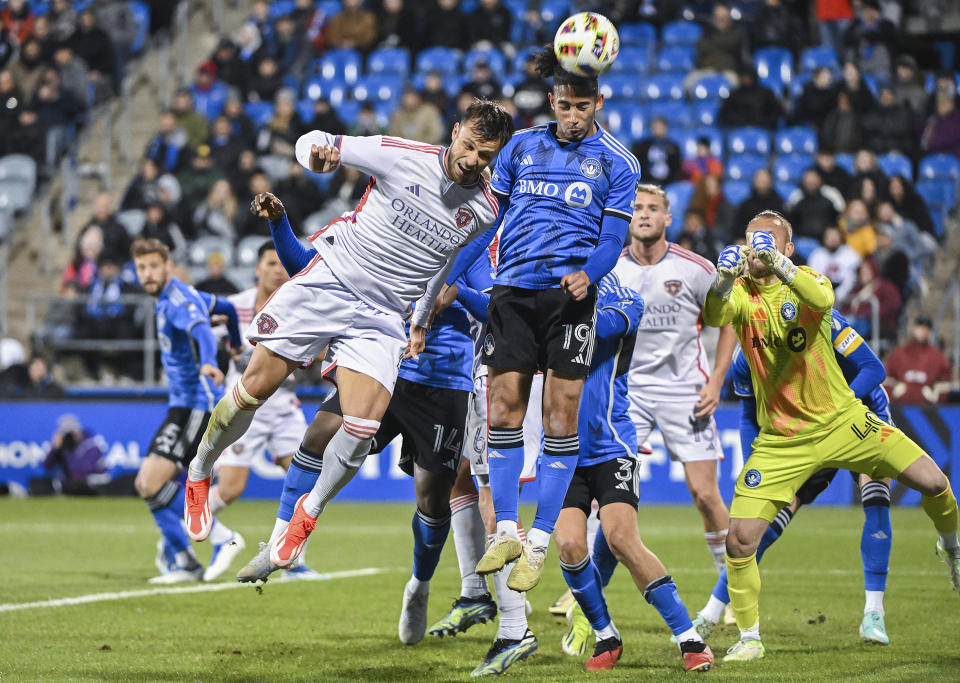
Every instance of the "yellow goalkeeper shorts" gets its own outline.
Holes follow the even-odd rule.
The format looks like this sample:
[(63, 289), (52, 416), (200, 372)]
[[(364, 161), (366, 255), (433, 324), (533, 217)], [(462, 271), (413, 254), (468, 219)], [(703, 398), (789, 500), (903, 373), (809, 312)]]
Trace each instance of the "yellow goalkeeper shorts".
[(797, 491), (815, 472), (825, 468), (841, 468), (868, 475), (875, 479), (887, 477), (896, 478), (910, 465), (924, 454), (923, 450), (900, 430), (883, 421), (857, 400), (828, 427), (813, 433), (796, 437), (786, 437), (762, 434), (754, 441), (753, 450), (738, 478), (729, 516), (739, 518), (764, 518), (771, 522), (780, 508), (792, 502)]

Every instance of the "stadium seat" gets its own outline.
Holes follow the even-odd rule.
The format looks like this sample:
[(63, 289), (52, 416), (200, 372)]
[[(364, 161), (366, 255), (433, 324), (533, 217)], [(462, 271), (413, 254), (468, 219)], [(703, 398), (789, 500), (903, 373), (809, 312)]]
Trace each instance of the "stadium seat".
[(726, 143), (726, 152), (733, 155), (750, 154), (769, 156), (771, 150), (770, 135), (766, 129), (751, 127), (744, 127), (730, 130), (727, 134)]
[(936, 154), (927, 156), (920, 160), (918, 168), (918, 178), (922, 180), (945, 179), (950, 179), (956, 184), (960, 184), (960, 162), (957, 158), (947, 154)]
[(382, 48), (371, 52), (367, 59), (367, 75), (390, 74), (405, 77), (410, 73), (411, 60), (410, 53), (406, 48)]
[(806, 83), (810, 81), (812, 74), (808, 72), (795, 73), (788, 88), (790, 98), (795, 101), (802, 95), (803, 89)]
[(683, 88), (683, 77), (678, 74), (658, 74), (647, 79), (646, 83), (642, 90), (643, 97), (648, 100), (654, 101), (659, 100), (672, 100), (677, 101), (682, 100), (684, 95)]
[(534, 46), (530, 46), (518, 50), (512, 61), (512, 68), (514, 73), (521, 74), (525, 74), (525, 66), (527, 61), (530, 56), (536, 54), (541, 48)]
[(773, 47), (765, 47), (757, 50), (754, 54), (754, 62), (759, 82), (779, 94), (783, 92), (784, 87), (790, 84), (793, 74), (793, 57), (791, 52), (785, 48)]
[(947, 214), (957, 201), (957, 190), (952, 180), (948, 179), (922, 179), (914, 185), (918, 193), (926, 203), (936, 228), (938, 236), (943, 234)]
[(318, 75), (326, 79), (334, 79), (352, 85), (356, 82), (362, 73), (362, 56), (358, 51), (350, 49), (331, 49), (312, 62), (310, 75)]
[(789, 155), (798, 153), (811, 154), (815, 154), (817, 150), (817, 135), (815, 130), (810, 127), (793, 127), (778, 131), (775, 136), (774, 146), (777, 154)]
[(268, 16), (270, 21), (274, 21), (278, 18), (291, 13), (296, 9), (296, 4), (294, 0), (273, 0), (269, 8), (269, 12)]
[(403, 78), (393, 74), (382, 74), (378, 75), (365, 76), (358, 81), (353, 89), (353, 99), (360, 102), (372, 101), (378, 102), (399, 100), (404, 84)]
[(760, 156), (745, 154), (728, 158), (725, 168), (725, 174), (728, 179), (750, 182), (753, 176), (756, 171), (768, 167), (768, 159)]
[(236, 253), (236, 265), (241, 266), (254, 267), (257, 262), (257, 253), (264, 240), (263, 236), (257, 235), (251, 235), (241, 239), (237, 244)]
[(805, 49), (802, 53), (800, 59), (800, 71), (809, 73), (821, 67), (826, 67), (834, 71), (839, 70), (839, 65), (836, 52), (831, 46), (815, 46)]
[(361, 103), (351, 100), (344, 100), (346, 101), (341, 101), (339, 105), (335, 105), (335, 110), (339, 118), (348, 125), (352, 124), (356, 119), (361, 107)]
[(663, 117), (667, 122), (670, 127), (681, 128), (688, 128), (697, 126), (691, 106), (684, 102), (680, 101), (661, 101), (648, 102), (647, 109), (648, 119), (651, 120), (658, 116)]
[(0, 180), (8, 180), (22, 182), (28, 195), (32, 196), (36, 185), (37, 171), (37, 164), (33, 158), (24, 154), (8, 154), (0, 158)]
[[(470, 78), (459, 74), (443, 75), (443, 87), (447, 95), (451, 98), (456, 98), (461, 88)], [(411, 80), (412, 85), (418, 90), (423, 90), (428, 73), (422, 72), (418, 72), (412, 75)]]
[(342, 8), (342, 3), (338, 0), (319, 0), (313, 4), (319, 10), (320, 10), (326, 14), (328, 19), (340, 12)]
[(149, 35), (150, 27), (150, 7), (144, 2), (133, 0), (129, 5), (136, 27), (135, 34), (130, 46), (130, 50), (132, 54), (139, 54), (144, 48)]
[(244, 112), (250, 119), (256, 128), (264, 127), (270, 121), (273, 116), (274, 110), (273, 102), (265, 101), (260, 102), (250, 102), (244, 105)]
[[(204, 266), (211, 255), (217, 253), (221, 253), (227, 265), (233, 263), (233, 248), (229, 241), (217, 236), (208, 235), (195, 238), (189, 245), (187, 253), (188, 264), (192, 266)], [(258, 241), (257, 249), (265, 240), (263, 236), (254, 236)]]
[(630, 73), (637, 74), (649, 72), (651, 67), (648, 48), (643, 47), (624, 47), (620, 50), (617, 60), (609, 67), (609, 73)]
[(659, 51), (657, 58), (657, 70), (664, 73), (681, 73), (685, 74), (694, 69), (696, 49), (692, 46), (686, 45), (667, 45)]
[(501, 51), (495, 48), (475, 48), (466, 53), (463, 59), (462, 70), (464, 74), (470, 74), (475, 64), (480, 61), (485, 60), (496, 77), (507, 72), (508, 61)]
[(665, 24), (662, 29), (661, 36), (664, 45), (686, 45), (691, 46), (695, 45), (702, 35), (702, 30), (699, 25), (693, 22), (685, 21), (676, 21)]
[(731, 89), (731, 84), (724, 76), (716, 75), (702, 77), (693, 84), (691, 88), (691, 95), (695, 100), (722, 99), (729, 97)]
[(379, 125), (384, 128), (388, 128), (393, 114), (399, 105), (399, 100), (388, 99), (386, 100), (374, 101), (373, 106), (374, 112), (377, 118)]
[(0, 180), (0, 211), (5, 212), (15, 212), (24, 209), (30, 205), (32, 200), (31, 192), (26, 191), (32, 188), (25, 181), (18, 179), (7, 179), (5, 180)]
[(314, 113), (314, 101), (309, 99), (304, 99), (297, 102), (296, 109), (297, 114), (304, 123), (307, 124), (313, 119)]
[(618, 26), (618, 32), (622, 46), (651, 46), (655, 44), (657, 39), (656, 29), (652, 24), (642, 23), (628, 23)]
[(706, 126), (711, 127), (716, 126), (719, 106), (719, 102), (715, 100), (703, 100), (692, 104), (691, 107), (693, 121), (695, 126)]
[(723, 195), (730, 203), (736, 206), (742, 203), (751, 194), (751, 183), (743, 180), (726, 180), (723, 184)]
[(721, 157), (723, 153), (723, 135), (717, 128), (711, 127), (702, 127), (696, 129), (680, 131), (671, 136), (680, 147), (684, 158), (691, 158), (696, 156), (697, 140), (702, 137), (706, 137), (710, 142), (710, 149), (712, 154), (717, 157)]
[(459, 73), (460, 61), (461, 55), (459, 51), (451, 48), (441, 47), (431, 47), (420, 52), (416, 59), (416, 70), (419, 72), (438, 71), (445, 75), (454, 75)]
[[(934, 73), (929, 73), (925, 80), (925, 88), (928, 93), (933, 93), (935, 86), (936, 78)], [(955, 79), (956, 85), (958, 90), (960, 90), (960, 71), (955, 72)]]
[(506, 97), (513, 97), (517, 85), (525, 79), (525, 74), (510, 73), (498, 78), (504, 95)]
[(671, 233), (667, 238), (672, 238), (682, 230), (683, 221), (683, 217), (686, 212), (693, 195), (695, 187), (693, 183), (689, 181), (676, 181), (665, 186), (664, 188), (670, 203), (671, 214), (677, 217), (673, 222)]
[(842, 168), (852, 175), (854, 174), (854, 158), (852, 154), (847, 153), (835, 154), (835, 159), (836, 165)]
[(347, 98), (349, 87), (345, 81), (334, 79), (327, 79), (317, 76), (310, 79), (304, 84), (303, 93), (306, 97), (312, 100), (323, 98), (327, 99), (333, 107), (338, 108)]
[(773, 176), (776, 182), (799, 183), (802, 177), (803, 173), (814, 165), (814, 161), (813, 157), (805, 154), (794, 154), (779, 156), (773, 163)]
[(774, 181), (774, 189), (778, 192), (785, 202), (789, 200), (789, 198), (795, 191), (799, 189), (799, 185), (787, 182), (778, 182)]
[(619, 102), (615, 101), (604, 107), (602, 111), (606, 118), (608, 130), (619, 140), (628, 146), (646, 135), (646, 128), (648, 119), (643, 109), (632, 102)]
[(121, 211), (116, 214), (116, 219), (118, 223), (124, 227), (129, 235), (134, 238), (138, 236), (142, 231), (146, 221), (146, 212), (141, 209), (131, 209), (129, 210)]
[(903, 154), (892, 152), (877, 157), (878, 164), (880, 168), (887, 176), (891, 176), (899, 174), (911, 181), (913, 180), (913, 165), (911, 160)]
[(282, 80), (283, 86), (293, 91), (298, 98), (301, 91), (301, 82), (299, 76), (296, 74), (291, 73), (284, 76)]
[(871, 92), (874, 97), (877, 97), (878, 93), (878, 85), (876, 77), (872, 74), (864, 73), (862, 77), (864, 83), (868, 88)]
[(540, 12), (542, 20), (549, 26), (556, 26), (568, 16), (571, 14), (571, 4), (569, 0), (544, 0), (540, 4)]
[(808, 260), (813, 251), (820, 247), (819, 241), (813, 238), (801, 236), (796, 236), (793, 241), (795, 249), (795, 253), (805, 260)]
[(639, 99), (642, 85), (640, 77), (635, 74), (612, 74), (604, 75), (600, 80), (600, 91), (605, 97), (609, 98), (630, 99), (634, 100)]

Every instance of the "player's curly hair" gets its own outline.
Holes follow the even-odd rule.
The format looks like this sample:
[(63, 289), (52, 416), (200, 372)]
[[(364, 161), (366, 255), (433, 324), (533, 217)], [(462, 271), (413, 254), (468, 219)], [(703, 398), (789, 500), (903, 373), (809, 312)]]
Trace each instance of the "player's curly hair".
[(462, 125), (469, 121), (474, 132), (486, 141), (497, 141), (501, 147), (509, 141), (514, 131), (513, 119), (509, 112), (500, 104), (484, 99), (475, 99), (467, 108), (461, 118)]
[(581, 76), (568, 72), (560, 66), (553, 49), (553, 45), (547, 45), (533, 55), (534, 63), (538, 74), (545, 79), (553, 78), (553, 87), (554, 91), (562, 87), (570, 87), (576, 96), (587, 97), (597, 97), (599, 91), (598, 80), (596, 76), (589, 77)]

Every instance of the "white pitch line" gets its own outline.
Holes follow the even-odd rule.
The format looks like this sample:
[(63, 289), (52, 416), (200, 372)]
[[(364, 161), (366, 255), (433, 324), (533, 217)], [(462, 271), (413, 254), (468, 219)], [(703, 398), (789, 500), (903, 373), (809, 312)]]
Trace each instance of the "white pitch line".
[[(71, 606), (106, 601), (111, 601), (159, 595), (173, 595), (221, 591), (239, 588), (254, 589), (251, 583), (219, 583), (203, 584), (170, 588), (160, 588), (91, 594), (76, 597), (24, 603), (12, 603), (0, 604), (0, 612), (7, 612), (31, 609)], [(325, 581), (375, 575), (389, 570), (381, 568), (362, 568), (358, 569), (325, 573), (320, 573), (319, 576), (308, 579), (298, 579), (294, 581), (277, 581), (279, 585), (306, 580), (311, 581)]]

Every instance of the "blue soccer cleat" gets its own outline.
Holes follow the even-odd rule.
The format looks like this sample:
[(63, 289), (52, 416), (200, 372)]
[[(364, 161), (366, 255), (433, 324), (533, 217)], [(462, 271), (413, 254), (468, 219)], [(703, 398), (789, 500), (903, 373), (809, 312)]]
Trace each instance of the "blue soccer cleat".
[(503, 674), (514, 662), (523, 660), (535, 653), (538, 648), (538, 642), (533, 633), (528, 629), (523, 638), (518, 640), (504, 639), (495, 640), (485, 657), (483, 662), (470, 673), (474, 677)]

